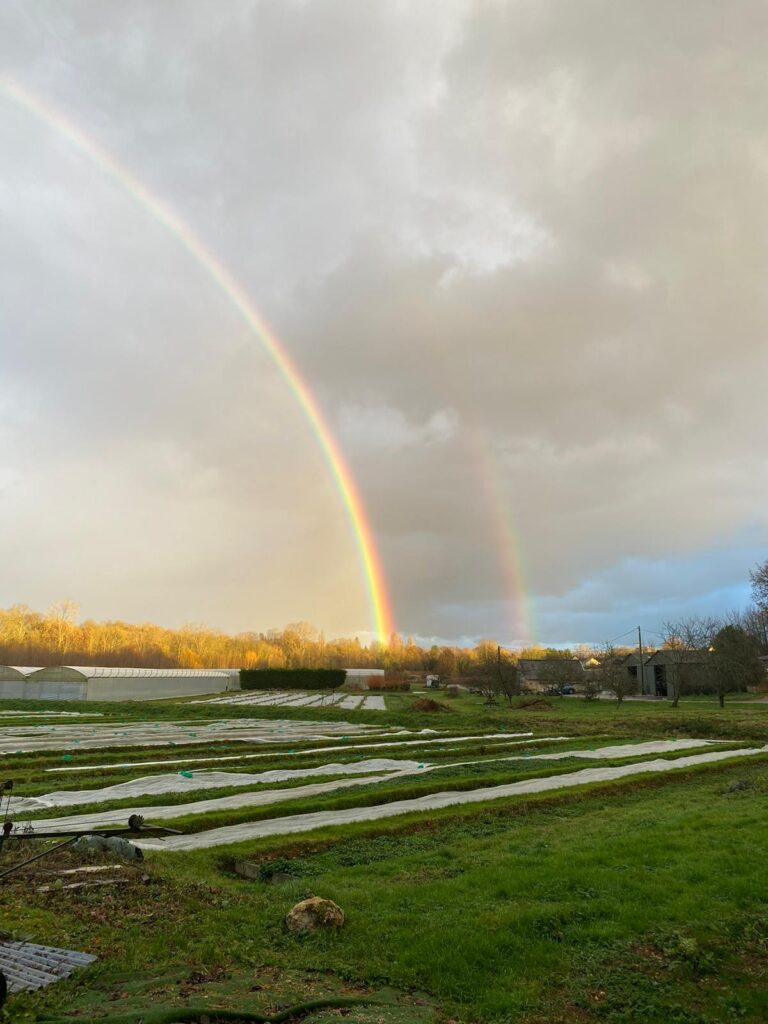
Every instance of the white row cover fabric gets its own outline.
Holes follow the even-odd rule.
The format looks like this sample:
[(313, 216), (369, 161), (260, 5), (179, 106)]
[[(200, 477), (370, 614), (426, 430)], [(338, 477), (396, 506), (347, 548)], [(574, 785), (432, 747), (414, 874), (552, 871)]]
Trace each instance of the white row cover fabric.
[[(312, 754), (387, 747), (420, 746), (426, 743), (451, 744), (480, 741), (493, 741), (497, 746), (516, 745), (505, 741), (513, 738), (534, 736), (530, 732), (452, 737), (439, 737), (432, 739), (386, 741), (361, 743), (319, 747), (301, 750), (273, 751), (249, 754), (222, 755), (207, 757), (197, 757), (110, 764), (84, 765), (48, 768), (46, 772), (72, 772), (132, 768), (163, 765), (241, 761), (276, 756), (303, 756)], [(529, 739), (531, 743), (555, 739), (563, 740), (570, 737), (546, 737), (538, 740)], [(407, 729), (391, 735), (411, 734)], [(423, 729), (422, 734), (429, 733), (434, 734), (435, 730)], [(367, 732), (366, 737), (372, 734)]]
[(620, 766), (583, 769), (575, 772), (466, 791), (447, 791), (390, 803), (339, 810), (323, 811), (244, 823), (191, 834), (160, 839), (149, 838), (137, 841), (136, 845), (146, 850), (180, 852), (233, 844), (269, 836), (303, 833), (328, 826), (378, 820), (416, 812), (428, 812), (450, 806), (484, 802), (531, 793), (538, 793), (615, 780), (636, 775), (674, 771), (728, 759), (739, 759), (768, 753), (768, 746), (733, 751), (716, 751), (669, 760), (659, 759)]
[(40, 819), (30, 822), (20, 820), (15, 823), (16, 830), (24, 830), (28, 825), (41, 832), (49, 830), (64, 831), (76, 831), (86, 828), (100, 828), (119, 823), (125, 824), (132, 813), (141, 813), (150, 822), (220, 811), (262, 806), (320, 795), (345, 788), (378, 783), (402, 775), (415, 773), (418, 769), (407, 772), (391, 772), (384, 774), (337, 780), (280, 790), (248, 791), (229, 796), (180, 804), (165, 805), (108, 810), (54, 818)]
[[(153, 806), (85, 813), (73, 816), (38, 820), (32, 824), (38, 830), (52, 829), (65, 830), (98, 827), (125, 821), (131, 813), (142, 813), (149, 819), (158, 820), (253, 806), (260, 806), (313, 796), (357, 785), (373, 784), (404, 776), (423, 774), (446, 768), (453, 768), (488, 763), (485, 759), (445, 764), (429, 764), (412, 761), (358, 762), (358, 773), (365, 770), (362, 765), (386, 765), (387, 774), (368, 775), (361, 779), (331, 781), (283, 790), (250, 791), (220, 798), (163, 806)], [(560, 753), (561, 757), (576, 757), (583, 755), (605, 759), (643, 754), (675, 751), (708, 744), (706, 740), (673, 740), (609, 746), (591, 751), (568, 751)], [(261, 773), (261, 776), (231, 773), (210, 773), (230, 779), (241, 779), (240, 783), (230, 781), (224, 785), (251, 784), (267, 775), (274, 776), (270, 781), (281, 781), (280, 776), (296, 777), (329, 774), (329, 767), (336, 768), (338, 774), (352, 774), (347, 770), (354, 766), (334, 765), (301, 771)], [(130, 795), (129, 788), (151, 780), (137, 780), (101, 791), (111, 794), (105, 799), (117, 799)], [(88, 790), (78, 794), (62, 794), (66, 797), (75, 797), (69, 804), (92, 802)], [(182, 791), (180, 776), (162, 776), (156, 778), (176, 781), (175, 791)], [(518, 754), (494, 759), (490, 762), (520, 760)], [(533, 755), (530, 759), (542, 759), (550, 755)], [(191, 783), (191, 789), (203, 788)], [(17, 829), (25, 823), (17, 822)], [(198, 776), (203, 781), (205, 774)]]
[(189, 702), (222, 705), (257, 706), (324, 707), (336, 706), (343, 709), (378, 710), (384, 711), (386, 708), (383, 696), (377, 695), (353, 695), (341, 693), (322, 693), (258, 691), (245, 691), (230, 697), (222, 697), (209, 700), (200, 700)]
[[(75, 806), (171, 792), (178, 793), (239, 786), (253, 786), (328, 775), (348, 775), (408, 770), (421, 765), (414, 760), (375, 758), (347, 763), (331, 763), (312, 768), (294, 769), (274, 769), (256, 773), (232, 772), (202, 769), (153, 775), (97, 789), (59, 790), (36, 797), (11, 797), (9, 810), (13, 815), (56, 807)], [(570, 758), (605, 759), (673, 752), (721, 742), (712, 740), (678, 739), (666, 741), (653, 741), (601, 747), (593, 750), (574, 750), (526, 755), (527, 760), (565, 759)], [(519, 753), (499, 758), (491, 758), (455, 763), (451, 766), (519, 759)]]
[(153, 775), (97, 789), (69, 790), (54, 791), (37, 797), (11, 797), (9, 811), (13, 815), (58, 807), (103, 803), (135, 797), (168, 793), (181, 793), (220, 788), (263, 785), (321, 776), (368, 774), (387, 771), (398, 771), (419, 766), (417, 761), (384, 759), (370, 759), (346, 764), (338, 763), (326, 764), (315, 768), (270, 770), (257, 773), (245, 773), (204, 770)]
[(238, 719), (188, 725), (166, 722), (124, 724), (119, 726), (97, 724), (91, 725), (41, 725), (0, 728), (0, 753), (18, 753), (45, 750), (61, 750), (198, 744), (209, 742), (221, 742), (276, 743), (288, 740), (331, 740), (340, 735), (363, 734), (370, 730), (369, 726), (344, 722), (317, 722), (282, 720), (274, 721), (262, 719)]
[(530, 756), (533, 760), (556, 760), (570, 758), (601, 759), (612, 759), (658, 753), (666, 753), (695, 748), (712, 744), (719, 744), (727, 741), (700, 739), (674, 739), (665, 741), (657, 740), (635, 743), (620, 744), (592, 749), (585, 749), (543, 753)]
[(16, 718), (20, 717), (27, 718), (77, 718), (81, 717), (94, 718), (104, 717), (104, 713), (98, 712), (53, 711), (31, 711), (9, 710), (1, 710), (0, 717)]

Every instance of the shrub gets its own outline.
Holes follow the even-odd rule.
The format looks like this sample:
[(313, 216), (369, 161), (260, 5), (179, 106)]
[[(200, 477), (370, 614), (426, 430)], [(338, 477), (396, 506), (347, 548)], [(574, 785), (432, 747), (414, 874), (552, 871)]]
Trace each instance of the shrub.
[(346, 674), (344, 669), (240, 669), (241, 688), (245, 690), (262, 689), (334, 689), (345, 682)]

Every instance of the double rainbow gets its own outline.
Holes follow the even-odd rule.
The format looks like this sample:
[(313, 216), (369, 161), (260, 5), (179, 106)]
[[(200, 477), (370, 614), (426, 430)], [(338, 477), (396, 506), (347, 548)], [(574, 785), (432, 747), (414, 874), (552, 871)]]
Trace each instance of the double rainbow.
[(297, 400), (322, 451), (341, 499), (355, 539), (370, 606), (372, 629), (379, 641), (386, 645), (393, 630), (392, 614), (384, 574), (360, 494), (341, 450), (309, 386), (279, 339), (235, 277), (178, 215), (127, 168), (79, 127), (52, 106), (8, 78), (0, 78), (0, 92), (60, 135), (119, 185), (157, 221), (172, 233), (227, 297), (262, 344)]

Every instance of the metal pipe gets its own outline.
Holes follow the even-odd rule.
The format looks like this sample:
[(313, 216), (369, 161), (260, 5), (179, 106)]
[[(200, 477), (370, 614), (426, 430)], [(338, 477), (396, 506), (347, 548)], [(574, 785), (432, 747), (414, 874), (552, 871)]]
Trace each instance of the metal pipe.
[(42, 858), (73, 843), (79, 837), (75, 835), (65, 842), (57, 845), (36, 855), (21, 863), (13, 866), (0, 873), (0, 879), (1, 879), (14, 872), (21, 869), (29, 864)]

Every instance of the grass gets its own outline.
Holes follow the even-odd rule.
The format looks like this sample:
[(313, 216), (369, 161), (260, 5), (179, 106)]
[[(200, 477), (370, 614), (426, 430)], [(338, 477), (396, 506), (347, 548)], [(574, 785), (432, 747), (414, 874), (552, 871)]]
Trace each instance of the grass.
[[(768, 757), (760, 757), (463, 807), (182, 854), (149, 854), (142, 866), (124, 869), (126, 883), (112, 887), (38, 893), (42, 869), (11, 877), (0, 891), (2, 927), (37, 941), (93, 951), (101, 958), (95, 968), (40, 993), (13, 997), (4, 1019), (25, 1022), (44, 1017), (94, 1021), (114, 1016), (136, 1021), (165, 1006), (203, 1006), (214, 1024), (216, 1007), (268, 1014), (310, 999), (370, 999), (341, 1008), (317, 1009), (304, 1018), (312, 1024), (330, 1024), (342, 1015), (352, 1024), (582, 1024), (712, 1024), (768, 1020), (768, 908), (762, 854), (768, 840)], [(321, 718), (449, 729), (455, 736), (491, 728), (578, 737), (546, 749), (579, 749), (627, 737), (716, 736), (739, 742), (768, 742), (767, 706), (743, 704), (623, 704), (552, 699), (549, 709), (485, 708), (476, 696), (445, 700), (451, 711), (439, 716), (407, 712), (408, 694), (386, 697), (390, 712), (309, 713), (312, 709), (259, 709), (258, 717)], [(341, 753), (337, 760), (390, 755), (446, 764), (436, 772), (235, 813), (174, 819), (173, 827), (208, 828), (234, 821), (396, 799), (446, 788), (471, 788), (590, 766), (596, 762), (490, 761), (506, 752), (477, 741), (463, 749), (430, 746)], [(163, 769), (114, 770), (102, 775), (45, 773), (62, 760), (56, 752), (9, 758), (8, 777), (25, 777), (22, 795), (115, 782)], [(283, 917), (293, 903), (313, 893), (337, 900), (348, 921), (339, 933), (299, 938), (283, 930)], [(102, 707), (110, 721), (228, 717), (199, 705), (156, 705)], [(323, 756), (275, 752), (263, 760), (211, 766), (251, 770), (323, 764)], [(231, 870), (237, 857), (259, 863), (262, 881), (245, 881)], [(157, 750), (115, 750), (115, 761), (153, 759)], [(63, 852), (47, 868), (77, 864), (74, 854)], [(480, 751), (484, 764), (448, 768)], [(103, 752), (90, 750), (76, 756), (97, 764)], [(175, 758), (193, 751), (162, 748), (162, 755)], [(224, 796), (232, 790), (208, 790), (193, 798)], [(172, 794), (141, 800), (174, 803)], [(44, 817), (74, 812), (69, 808), (44, 812)], [(236, 744), (243, 754), (263, 747)]]

